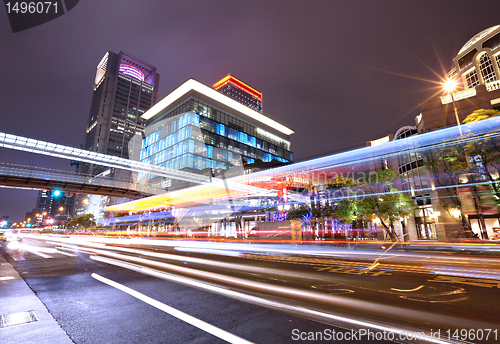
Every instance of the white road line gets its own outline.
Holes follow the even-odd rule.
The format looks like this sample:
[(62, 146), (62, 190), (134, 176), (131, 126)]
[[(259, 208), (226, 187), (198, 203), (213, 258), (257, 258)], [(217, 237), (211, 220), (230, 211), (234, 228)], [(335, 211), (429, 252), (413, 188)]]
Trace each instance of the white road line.
[(47, 255), (43, 253), (39, 252), (35, 250), (28, 249), (28, 251), (34, 254), (44, 258), (54, 258), (54, 257)]
[(12, 250), (8, 249), (6, 251), (13, 260), (17, 262), (18, 261), (24, 260), (25, 259), (16, 252)]
[[(257, 304), (281, 310), (296, 312), (302, 315), (315, 318), (319, 317), (328, 320), (346, 324), (359, 328), (369, 328), (403, 335), (416, 332), (414, 330), (401, 328), (391, 327), (381, 324), (359, 320), (329, 313), (318, 311), (300, 306), (295, 306), (235, 291), (203, 282), (198, 281), (190, 278), (173, 274), (126, 262), (118, 260), (96, 256), (92, 256), (89, 258), (96, 260), (152, 276), (206, 290), (239, 300)], [(440, 338), (434, 338), (427, 334), (421, 340), (425, 342), (439, 344), (460, 343), (457, 341), (451, 340), (444, 340)]]
[(70, 253), (61, 251), (58, 249), (57, 248), (57, 253), (60, 254), (73, 257), (75, 257), (78, 255)]
[(171, 315), (192, 325), (209, 333), (230, 343), (253, 343), (226, 331), (212, 325), (185, 313), (147, 296), (130, 288), (94, 273), (92, 273), (92, 277), (100, 281), (118, 289), (134, 297)]
[(11, 280), (16, 279), (12, 276), (3, 276), (5, 277), (0, 277), (0, 281)]

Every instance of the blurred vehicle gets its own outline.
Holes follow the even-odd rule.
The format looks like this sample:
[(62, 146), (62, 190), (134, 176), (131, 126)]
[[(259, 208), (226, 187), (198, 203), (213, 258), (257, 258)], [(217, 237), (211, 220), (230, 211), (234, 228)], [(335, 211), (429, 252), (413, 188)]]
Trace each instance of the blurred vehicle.
[(21, 241), (21, 237), (19, 232), (16, 230), (8, 232), (5, 233), (5, 234), (7, 242), (8, 241)]
[(6, 234), (5, 236), (5, 232), (0, 232), (0, 241), (6, 241), (7, 239)]

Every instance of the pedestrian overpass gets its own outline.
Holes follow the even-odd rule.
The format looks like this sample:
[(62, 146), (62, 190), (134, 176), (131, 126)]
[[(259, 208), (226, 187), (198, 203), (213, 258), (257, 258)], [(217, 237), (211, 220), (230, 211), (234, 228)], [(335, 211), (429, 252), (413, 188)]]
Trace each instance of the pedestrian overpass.
[[(85, 150), (0, 132), (0, 148), (4, 148), (44, 155), (75, 161), (83, 162), (131, 172), (149, 174), (173, 180), (178, 180), (192, 184), (199, 184), (251, 193), (257, 195), (269, 195), (269, 190), (259, 188), (232, 181), (159, 166)], [(127, 181), (79, 174), (66, 171), (58, 171), (30, 166), (12, 165), (0, 162), (0, 185), (11, 187), (39, 189), (56, 189), (67, 192), (123, 197), (134, 199), (167, 192), (163, 189), (155, 189), (143, 183), (139, 183), (131, 178)]]
[(66, 193), (72, 193), (93, 194), (106, 196), (121, 197), (132, 199), (137, 199), (153, 195), (160, 192), (144, 184), (132, 183), (134, 182), (101, 177), (95, 177), (76, 173), (68, 171), (55, 170), (31, 166), (17, 165), (4, 163), (0, 163), (0, 185), (8, 187), (34, 189), (44, 189), (59, 190)]

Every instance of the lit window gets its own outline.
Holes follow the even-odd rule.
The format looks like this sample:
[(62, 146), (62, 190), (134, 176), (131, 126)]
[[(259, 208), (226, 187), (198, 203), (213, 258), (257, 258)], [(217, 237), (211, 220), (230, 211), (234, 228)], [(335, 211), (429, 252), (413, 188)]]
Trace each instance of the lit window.
[(480, 84), (479, 81), (478, 76), (475, 70), (475, 69), (473, 70), (467, 74), (466, 75), (466, 80), (468, 88), (471, 88), (476, 86)]
[(480, 58), (480, 68), (481, 74), (483, 78), (484, 83), (488, 83), (489, 82), (494, 81), (497, 79), (495, 73), (491, 60), (488, 54), (484, 53)]

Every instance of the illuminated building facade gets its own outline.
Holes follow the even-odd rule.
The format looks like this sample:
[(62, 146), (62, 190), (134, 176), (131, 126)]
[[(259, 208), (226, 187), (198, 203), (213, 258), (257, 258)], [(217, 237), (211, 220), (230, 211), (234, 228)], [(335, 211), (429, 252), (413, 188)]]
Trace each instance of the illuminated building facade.
[(249, 86), (240, 80), (230, 75), (228, 75), (213, 85), (213, 88), (219, 92), (245, 105), (254, 110), (263, 113), (262, 100), (262, 93)]
[[(219, 171), (229, 170), (243, 172), (243, 164), (257, 161), (270, 162), (274, 160), (284, 163), (292, 162), (292, 155), (289, 136), (293, 131), (259, 112), (193, 79), (189, 79), (160, 101), (142, 116), (147, 120), (145, 137), (142, 141), (140, 156), (140, 161), (170, 168), (215, 175)], [(163, 187), (171, 187), (167, 184)]]
[[(117, 53), (107, 52), (98, 65), (94, 85), (91, 105), (85, 139), (84, 149), (127, 159), (133, 147), (129, 147), (130, 140), (138, 133), (143, 133), (146, 121), (140, 117), (156, 102), (158, 95), (159, 75), (155, 67), (124, 52)], [(83, 164), (81, 171), (85, 173), (96, 175), (103, 172), (103, 168), (87, 164)]]
[(463, 121), (468, 115), (478, 109), (495, 109), (500, 110), (500, 24), (482, 31), (473, 37), (462, 47), (453, 61), (455, 67), (447, 74), (449, 79), (457, 81), (462, 90), (440, 97), (435, 97), (420, 103), (421, 114), (415, 118), (419, 133), (444, 127), (457, 125), (455, 114), (456, 109), (459, 120)]
[[(453, 60), (454, 66), (447, 76), (448, 80), (454, 80), (457, 84), (457, 90), (446, 95), (432, 98), (420, 103), (420, 113), (415, 119), (417, 130), (420, 133), (457, 125), (458, 120), (461, 124), (465, 118), (476, 110), (483, 109), (493, 109), (500, 110), (500, 25), (496, 25), (480, 32), (471, 38), (459, 51)], [(440, 226), (443, 226), (448, 238), (454, 238), (464, 235), (463, 222), (459, 213), (453, 214), (453, 212), (443, 206), (450, 197), (444, 189), (434, 191), (437, 195), (432, 198), (433, 207), (438, 215)], [(500, 214), (481, 215), (475, 212), (463, 216), (467, 218), (466, 224), (470, 226), (476, 235), (485, 237), (485, 230), (492, 236), (492, 228), (498, 227), (500, 222)], [(468, 157), (472, 164), (479, 164), (481, 162), (473, 161)], [(405, 172), (401, 172), (400, 177), (405, 178)], [(450, 202), (447, 206), (454, 206)], [(438, 238), (441, 238), (438, 230)], [(435, 186), (431, 186), (432, 191)]]
[(431, 200), (437, 200), (438, 195), (433, 184), (434, 183), (424, 163), (424, 158), (421, 151), (414, 146), (412, 141), (402, 140), (418, 133), (416, 126), (406, 126), (399, 129), (394, 135), (394, 139), (400, 152), (396, 157), (396, 166), (392, 167), (400, 175), (401, 190), (411, 195), (417, 206), (413, 217), (407, 219), (409, 240), (426, 240), (445, 239), (445, 233), (441, 231), (441, 226), (437, 222), (435, 216), (437, 209), (437, 202)]
[[(42, 218), (41, 214), (46, 213), (43, 217), (43, 224), (46, 225), (50, 224), (48, 220), (58, 220), (60, 224), (63, 218), (67, 222), (73, 211), (75, 197), (68, 197), (65, 193), (55, 190), (40, 190), (38, 194), (36, 206), (34, 212), (40, 216), (31, 216), (32, 222), (37, 225), (41, 225)], [(61, 206), (63, 210), (60, 210)]]

